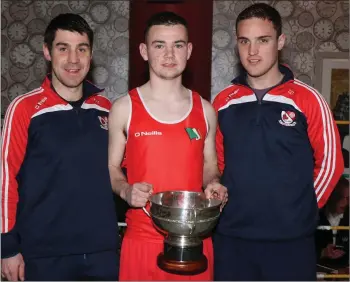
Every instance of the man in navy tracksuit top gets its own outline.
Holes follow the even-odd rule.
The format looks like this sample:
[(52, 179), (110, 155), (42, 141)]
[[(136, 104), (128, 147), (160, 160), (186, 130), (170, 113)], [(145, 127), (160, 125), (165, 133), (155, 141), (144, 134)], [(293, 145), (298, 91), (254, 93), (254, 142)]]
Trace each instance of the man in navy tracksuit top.
[(108, 115), (111, 104), (109, 100), (103, 96), (101, 90), (85, 80), (90, 67), (93, 41), (93, 32), (82, 17), (72, 14), (61, 14), (52, 20), (46, 30), (44, 38), (44, 56), (52, 65), (51, 72), (46, 78), (41, 87), (14, 99), (7, 110), (3, 131), (2, 158), (2, 199), (1, 203), (2, 219), (1, 249), (2, 261), (2, 276), (10, 280), (118, 280), (119, 261), (117, 254), (118, 238), (117, 221), (108, 169)]
[(236, 24), (237, 45), (240, 59), (245, 71), (215, 98), (214, 105), (218, 115), (217, 145), (218, 161), (222, 176), (222, 184), (228, 188), (229, 200), (220, 218), (214, 238), (214, 276), (216, 280), (316, 280), (316, 259), (313, 235), (317, 224), (318, 208), (324, 205), (343, 171), (343, 161), (338, 133), (330, 110), (322, 96), (313, 88), (294, 78), (289, 68), (278, 64), (278, 51), (282, 49), (285, 42), (285, 35), (281, 33), (281, 18), (278, 12), (269, 5), (261, 3), (248, 7), (238, 16)]

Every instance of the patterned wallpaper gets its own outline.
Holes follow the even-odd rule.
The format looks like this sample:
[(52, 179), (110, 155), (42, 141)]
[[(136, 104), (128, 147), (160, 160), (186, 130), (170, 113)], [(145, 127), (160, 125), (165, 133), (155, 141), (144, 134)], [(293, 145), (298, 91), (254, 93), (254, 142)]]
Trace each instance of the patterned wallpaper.
[[(23, 0), (19, 1), (7, 0), (1, 0), (1, 111), (3, 115), (8, 105), (15, 97), (39, 86), (46, 72), (46, 65), (42, 52), (43, 34), (49, 20), (60, 13), (69, 12), (79, 13), (88, 21), (95, 33), (94, 51), (93, 55), (92, 80), (99, 86), (105, 88), (107, 96), (113, 100), (121, 95), (127, 93), (128, 87), (129, 1), (71, 0)], [(320, 51), (339, 51), (348, 52), (349, 22), (349, 1), (345, 0), (323, 1), (268, 0), (263, 2), (271, 4), (277, 8), (283, 17), (284, 31), (287, 35), (287, 45), (284, 49), (282, 55), (283, 60), (293, 68), (298, 78), (310, 84), (314, 77), (315, 52)], [(216, 0), (214, 4), (212, 60), (212, 97), (228, 84), (231, 79), (237, 74), (236, 65), (238, 61), (234, 51), (235, 18), (240, 11), (257, 0), (226, 1)]]
[(265, 1), (257, 0), (231, 1), (225, 1), (215, 0), (214, 5), (213, 30), (212, 65), (212, 100), (217, 93), (229, 84), (233, 77), (237, 75), (237, 67), (238, 59), (234, 50), (235, 42), (235, 21), (238, 14), (245, 8), (255, 2), (264, 2), (273, 6), (280, 12), (283, 20), (283, 31), (287, 37), (287, 43), (282, 52), (281, 57), (282, 61), (290, 66), (294, 72), (297, 78), (313, 86), (315, 71), (315, 60), (316, 52), (320, 51), (333, 52), (349, 52), (349, 0), (312, 1), (280, 0), (269, 0)]
[(77, 13), (83, 16), (94, 30), (95, 36), (93, 56), (93, 66), (91, 72), (91, 79), (99, 86), (105, 88), (106, 94), (112, 100), (121, 95), (127, 93), (128, 87), (129, 15), (129, 1), (104, 1), (70, 0), (49, 1), (27, 0), (16, 1), (12, 0), (1, 0), (1, 111), (3, 115), (8, 105), (15, 97), (39, 86), (46, 73), (46, 63), (42, 53), (43, 35), (47, 25), (52, 18), (61, 13), (70, 12)]

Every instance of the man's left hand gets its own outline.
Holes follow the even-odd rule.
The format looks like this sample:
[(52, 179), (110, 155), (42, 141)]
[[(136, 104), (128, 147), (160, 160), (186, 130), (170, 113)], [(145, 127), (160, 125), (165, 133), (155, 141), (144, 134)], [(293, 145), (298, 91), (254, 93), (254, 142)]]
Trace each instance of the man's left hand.
[(212, 198), (216, 198), (222, 201), (221, 208), (220, 206), (220, 211), (222, 211), (223, 207), (224, 207), (228, 200), (228, 195), (227, 188), (218, 182), (214, 181), (216, 182), (210, 182), (207, 186), (204, 191), (206, 196), (208, 199)]

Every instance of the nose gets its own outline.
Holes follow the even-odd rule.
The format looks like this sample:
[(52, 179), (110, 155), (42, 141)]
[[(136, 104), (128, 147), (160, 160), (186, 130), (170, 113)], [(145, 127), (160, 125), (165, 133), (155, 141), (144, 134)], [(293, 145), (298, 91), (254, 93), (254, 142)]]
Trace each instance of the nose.
[(258, 44), (252, 43), (249, 45), (248, 53), (249, 51), (249, 55), (254, 55), (258, 54), (259, 50)]
[(170, 47), (166, 47), (165, 52), (165, 56), (166, 58), (170, 58), (174, 57), (174, 48), (171, 46), (172, 47), (168, 46)]
[(79, 61), (79, 57), (76, 51), (72, 50), (69, 53), (68, 58), (68, 62), (71, 63), (78, 63)]

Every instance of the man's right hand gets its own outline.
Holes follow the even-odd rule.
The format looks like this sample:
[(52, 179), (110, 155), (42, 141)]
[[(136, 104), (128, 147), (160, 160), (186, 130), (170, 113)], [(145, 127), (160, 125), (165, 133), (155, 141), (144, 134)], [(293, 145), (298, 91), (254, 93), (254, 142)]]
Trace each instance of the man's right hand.
[(124, 194), (124, 200), (126, 200), (130, 206), (135, 207), (144, 207), (147, 203), (149, 199), (149, 198), (152, 194), (153, 190), (153, 185), (145, 182), (140, 182), (142, 183), (136, 183), (132, 185), (125, 189)]
[(322, 250), (321, 257), (326, 258), (336, 259), (341, 257), (346, 253), (343, 250), (336, 248), (336, 246), (332, 244), (328, 244), (327, 247)]
[(24, 270), (25, 264), (23, 258), (21, 254), (20, 254), (15, 255), (15, 256), (3, 259), (1, 259), (1, 273), (3, 278), (5, 278), (10, 281), (17, 281), (19, 280), (24, 281)]

